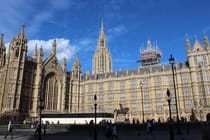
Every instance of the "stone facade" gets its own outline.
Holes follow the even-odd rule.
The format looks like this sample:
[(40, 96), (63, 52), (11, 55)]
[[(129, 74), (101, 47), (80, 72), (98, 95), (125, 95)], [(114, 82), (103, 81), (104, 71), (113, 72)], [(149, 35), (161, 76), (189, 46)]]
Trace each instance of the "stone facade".
[(23, 121), (26, 117), (30, 117), (35, 119), (39, 117), (39, 111), (40, 101), (43, 105), (43, 113), (54, 113), (79, 112), (79, 85), (81, 81), (81, 67), (78, 58), (76, 59), (71, 72), (66, 72), (66, 59), (64, 58), (61, 67), (56, 56), (56, 40), (53, 41), (52, 46), (52, 51), (50, 55), (43, 61), (43, 49), (37, 50), (37, 45), (35, 46), (33, 56), (27, 56), (27, 41), (23, 26), (20, 32), (12, 41), (9, 46), (9, 51), (6, 56), (6, 50), (3, 41), (3, 36), (1, 36), (1, 47), (0, 45), (1, 52), (0, 83), (0, 107), (1, 117), (8, 119), (12, 119), (15, 121)]
[[(104, 31), (103, 22), (99, 38), (98, 45), (93, 60), (93, 73), (86, 72), (82, 76), (82, 67), (77, 55), (73, 65), (71, 71), (66, 70), (66, 61), (65, 57), (60, 65), (56, 56), (56, 40), (53, 41), (51, 54), (43, 61), (43, 51), (41, 47), (38, 51), (35, 45), (33, 57), (27, 56), (27, 41), (23, 26), (19, 34), (11, 41), (7, 55), (2, 35), (0, 39), (0, 113), (1, 117), (11, 118), (15, 121), (22, 121), (26, 117), (39, 118), (39, 104), (40, 98), (43, 103), (43, 113), (94, 113), (94, 95), (97, 95), (97, 103), (98, 107), (97, 112), (113, 113), (114, 110), (120, 108), (119, 104), (130, 109), (126, 116), (131, 120), (138, 119), (141, 123), (143, 112), (146, 121), (148, 119), (165, 120), (169, 117), (166, 92), (168, 88), (172, 96), (171, 100), (172, 106), (172, 117), (176, 116), (175, 100), (174, 95), (174, 85), (171, 65), (158, 63), (151, 65), (141, 66), (132, 70), (112, 71), (112, 59), (108, 49)], [(186, 37), (186, 48), (187, 62), (175, 63), (175, 80), (179, 117), (183, 117), (189, 119), (193, 113), (198, 120), (203, 119), (210, 111), (210, 47), (208, 42), (208, 38), (205, 34), (203, 45), (196, 39), (194, 44), (191, 48), (189, 39)], [(117, 119), (124, 119), (124, 116), (119, 115)], [(104, 56), (103, 58), (99, 56)]]

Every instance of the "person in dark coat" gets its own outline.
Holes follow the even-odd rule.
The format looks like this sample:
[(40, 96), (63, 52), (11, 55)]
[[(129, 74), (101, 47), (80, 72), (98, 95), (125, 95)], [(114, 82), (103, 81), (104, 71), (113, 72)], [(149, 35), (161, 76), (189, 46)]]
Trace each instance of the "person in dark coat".
[(34, 136), (36, 137), (37, 136), (37, 132), (38, 134), (40, 129), (41, 129), (41, 125), (40, 122), (36, 122), (35, 126), (36, 128)]
[(13, 126), (12, 121), (9, 121), (7, 129), (8, 130), (6, 135), (5, 136), (5, 140), (9, 134), (10, 133), (11, 134), (11, 138), (13, 138)]

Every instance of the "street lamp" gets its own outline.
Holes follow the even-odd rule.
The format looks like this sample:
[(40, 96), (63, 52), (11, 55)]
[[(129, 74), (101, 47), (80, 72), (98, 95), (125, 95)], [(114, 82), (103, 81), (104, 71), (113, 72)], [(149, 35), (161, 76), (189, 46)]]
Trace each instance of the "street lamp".
[(142, 121), (143, 125), (145, 121), (144, 118), (144, 110), (143, 97), (143, 90), (142, 89), (143, 85), (143, 81), (140, 81), (141, 94), (142, 104), (142, 115), (143, 119)]
[(42, 140), (41, 133), (42, 123), (41, 125), (42, 120), (42, 116), (43, 102), (41, 96), (39, 98), (39, 127), (38, 125), (39, 128), (39, 132), (38, 130), (39, 135), (38, 136), (38, 140)]
[(175, 101), (176, 110), (177, 122), (177, 134), (180, 134), (181, 133), (179, 125), (179, 119), (178, 110), (177, 101), (177, 97), (175, 83), (174, 68), (175, 60), (172, 55), (171, 53), (169, 60), (170, 65), (171, 63), (173, 78), (173, 83), (174, 87)]
[(97, 140), (97, 136), (96, 127), (96, 121), (97, 113), (96, 115), (97, 107), (97, 102), (96, 104), (97, 97), (95, 93), (94, 98), (94, 102), (95, 112), (94, 116), (95, 118), (94, 131), (94, 140)]
[(169, 130), (170, 140), (174, 140), (174, 133), (172, 127), (172, 123), (171, 110), (171, 98), (169, 89), (167, 89), (167, 99), (169, 110), (169, 111), (170, 125), (169, 123), (170, 127), (170, 130), (169, 128), (170, 132)]
[(170, 122), (172, 122), (171, 111), (171, 98), (169, 89), (167, 89), (167, 99), (169, 108)]
[[(39, 129), (38, 133), (39, 135), (38, 136), (38, 140), (42, 140), (41, 134), (42, 124), (41, 125), (42, 119), (42, 110), (44, 106), (44, 104), (42, 94), (42, 88), (43, 90), (42, 86), (43, 82), (42, 84), (43, 80), (42, 78), (43, 78), (41, 74), (41, 78), (39, 82), (39, 127), (38, 125)], [(43, 74), (43, 68), (41, 64), (40, 67), (40, 68)]]

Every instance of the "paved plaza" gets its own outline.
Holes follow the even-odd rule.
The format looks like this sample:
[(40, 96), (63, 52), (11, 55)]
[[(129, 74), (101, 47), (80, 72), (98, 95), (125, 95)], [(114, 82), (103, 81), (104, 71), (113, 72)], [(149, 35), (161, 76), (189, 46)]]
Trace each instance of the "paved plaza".
[[(119, 139), (120, 140), (170, 140), (169, 135), (169, 131), (166, 127), (164, 128), (154, 128), (154, 129), (151, 134), (147, 134), (146, 129), (143, 128), (139, 129), (134, 128), (130, 127), (125, 127), (121, 128), (117, 128)], [(81, 128), (83, 129), (75, 128), (68, 129), (64, 128), (59, 128), (48, 130), (45, 136), (44, 137), (42, 132), (42, 140), (93, 140), (93, 131), (87, 127), (88, 128)], [(189, 130), (185, 129), (182, 129), (182, 133), (181, 135), (177, 135), (176, 133), (176, 129), (174, 127), (174, 140), (203, 140), (203, 133), (206, 129), (209, 133), (210, 128), (190, 128)], [(34, 135), (35, 130), (33, 129), (15, 129), (13, 139), (16, 140), (37, 140), (39, 137)], [(97, 140), (106, 140), (105, 133), (105, 129), (103, 128), (98, 128), (97, 131)], [(1, 128), (0, 133), (0, 139), (3, 140), (6, 133), (6, 130)], [(11, 138), (10, 134), (7, 138), (7, 139), (11, 139)]]

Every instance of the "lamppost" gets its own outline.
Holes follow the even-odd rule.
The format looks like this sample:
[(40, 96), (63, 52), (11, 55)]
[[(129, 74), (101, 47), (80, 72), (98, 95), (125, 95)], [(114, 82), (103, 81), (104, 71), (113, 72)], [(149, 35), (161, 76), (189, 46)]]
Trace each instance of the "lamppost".
[(97, 97), (95, 93), (94, 98), (94, 102), (95, 112), (94, 117), (95, 117), (94, 130), (94, 140), (97, 140), (97, 136), (96, 127), (96, 122), (97, 112), (96, 114), (97, 110), (97, 102), (96, 104)]
[(39, 101), (39, 127), (38, 125), (39, 129), (39, 132), (38, 130), (39, 135), (38, 136), (38, 140), (42, 140), (41, 134), (42, 124), (41, 125), (42, 120), (42, 116), (43, 102), (40, 94)]
[(143, 116), (142, 121), (143, 125), (145, 121), (144, 118), (144, 110), (143, 97), (143, 90), (142, 89), (143, 85), (143, 81), (140, 81), (141, 94), (142, 106), (142, 118)]
[(173, 83), (174, 87), (175, 101), (176, 110), (177, 122), (177, 134), (180, 134), (181, 133), (179, 125), (179, 117), (178, 112), (177, 99), (176, 88), (175, 83), (174, 68), (175, 60), (172, 55), (171, 53), (169, 60), (170, 65), (171, 63), (173, 78)]
[(167, 89), (167, 99), (169, 108), (169, 112), (170, 122), (172, 122), (171, 111), (171, 98), (169, 89)]
[(169, 130), (170, 140), (174, 140), (174, 133), (172, 127), (172, 123), (171, 110), (171, 98), (169, 89), (167, 89), (167, 99), (169, 110), (169, 111), (170, 125), (169, 123), (170, 127), (170, 130), (169, 128), (170, 132)]
[[(42, 74), (39, 82), (39, 127), (38, 125), (39, 129), (38, 133), (39, 135), (38, 136), (38, 140), (42, 140), (41, 134), (42, 124), (41, 125), (42, 121), (42, 110), (44, 106), (43, 102), (42, 91), (42, 81), (43, 81), (42, 77), (43, 79)], [(40, 65), (41, 73), (43, 73), (43, 69), (42, 65)]]

